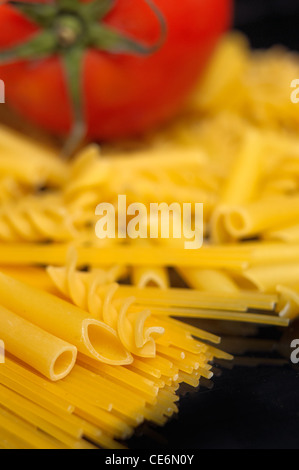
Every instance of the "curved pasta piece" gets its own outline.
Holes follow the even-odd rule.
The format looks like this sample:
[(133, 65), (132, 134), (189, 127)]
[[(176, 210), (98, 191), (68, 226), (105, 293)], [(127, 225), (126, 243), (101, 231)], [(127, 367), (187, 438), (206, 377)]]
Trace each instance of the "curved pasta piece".
[(164, 328), (160, 327), (146, 327), (145, 322), (151, 315), (150, 310), (146, 310), (136, 313), (128, 313), (130, 306), (135, 303), (135, 298), (133, 297), (125, 300), (122, 304), (118, 317), (118, 328), (117, 328), (119, 336), (122, 342), (129, 351), (137, 356), (146, 357), (155, 357), (156, 353), (156, 348), (155, 337), (158, 337), (164, 334)]
[(217, 244), (222, 243), (226, 243), (235, 241), (235, 238), (231, 235), (227, 229), (226, 224), (226, 215), (229, 210), (228, 206), (224, 205), (219, 205), (214, 211), (211, 217), (210, 224), (210, 232), (212, 241)]
[(70, 258), (69, 263), (66, 267), (48, 267), (47, 271), (51, 279), (60, 292), (73, 302), (76, 305), (83, 309), (88, 311), (97, 319), (104, 321), (106, 324), (115, 329), (117, 321), (117, 313), (115, 308), (112, 304), (113, 295), (118, 288), (118, 284), (104, 284), (102, 276), (98, 277), (95, 273), (87, 273), (76, 271), (76, 258)]
[(248, 269), (243, 272), (242, 276), (247, 280), (260, 291), (266, 293), (275, 293), (278, 285), (292, 286), (295, 279), (299, 278), (299, 263), (282, 263), (278, 264), (263, 266), (256, 266)]

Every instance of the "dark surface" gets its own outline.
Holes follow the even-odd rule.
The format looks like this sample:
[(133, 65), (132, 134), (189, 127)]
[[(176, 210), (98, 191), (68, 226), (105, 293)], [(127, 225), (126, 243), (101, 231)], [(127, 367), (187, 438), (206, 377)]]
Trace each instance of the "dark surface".
[(299, 50), (299, 34), (298, 30), (299, 20), (299, 0), (237, 0), (235, 8), (235, 26), (239, 29), (245, 32), (250, 39), (253, 47), (260, 48), (270, 47), (274, 44), (282, 44), (293, 49)]
[[(222, 332), (224, 350), (234, 353), (236, 359), (232, 362), (217, 364), (213, 381), (214, 386), (210, 390), (202, 386), (197, 391), (190, 391), (180, 400), (180, 414), (162, 429), (149, 427), (141, 428), (138, 435), (129, 442), (130, 448), (171, 449), (299, 449), (299, 367), (292, 364), (290, 360), (291, 349), (290, 345), (292, 340), (299, 337), (299, 322), (284, 330), (273, 328), (258, 328), (241, 325), (242, 331), (236, 332), (237, 324), (222, 324), (226, 329), (221, 332), (221, 323), (207, 325), (201, 322), (197, 325), (219, 334)], [(246, 342), (245, 351), (237, 352)], [(257, 337), (261, 341), (256, 344)]]
[[(235, 449), (278, 448), (282, 449), (299, 448), (299, 367), (291, 365), (290, 358), (291, 351), (290, 344), (292, 340), (299, 337), (299, 325), (297, 323), (284, 332), (274, 328), (261, 328), (255, 332), (249, 327), (244, 340), (248, 347), (248, 351), (240, 355), (234, 351), (237, 360), (231, 365), (221, 366), (221, 375), (213, 378), (214, 386), (212, 391), (202, 387), (197, 391), (188, 394), (181, 399), (179, 416), (170, 422), (162, 429), (147, 427), (139, 430), (139, 436), (133, 438), (128, 445), (132, 448), (205, 449), (231, 448)], [(299, 0), (238, 0), (235, 13), (235, 27), (245, 32), (249, 37), (253, 47), (264, 48), (278, 43), (299, 51)], [(238, 338), (235, 325), (225, 326), (223, 350), (236, 349), (233, 337)], [(267, 343), (262, 344), (261, 351), (249, 344), (257, 337), (266, 339)], [(209, 324), (206, 329), (220, 333), (221, 327)], [(237, 365), (240, 361), (247, 363), (252, 367)], [(270, 360), (275, 363), (271, 365), (262, 365)], [(252, 361), (256, 361), (259, 365), (252, 366)]]

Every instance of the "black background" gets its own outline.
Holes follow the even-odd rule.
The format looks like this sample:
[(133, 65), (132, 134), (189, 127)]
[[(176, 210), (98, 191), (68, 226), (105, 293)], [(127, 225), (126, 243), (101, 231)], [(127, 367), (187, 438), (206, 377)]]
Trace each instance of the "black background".
[(282, 44), (293, 49), (299, 50), (299, 0), (237, 0), (235, 3), (235, 27), (245, 32), (250, 39), (253, 47), (260, 48), (269, 47), (274, 44)]
[[(258, 337), (273, 341), (272, 351), (257, 351), (243, 354), (242, 361), (258, 357), (261, 364), (253, 368), (233, 364), (232, 369), (222, 368), (222, 374), (214, 378), (214, 386), (211, 391), (201, 386), (198, 391), (186, 394), (181, 400), (179, 416), (172, 420), (162, 429), (147, 427), (141, 428), (129, 443), (130, 448), (173, 449), (217, 449), (221, 448), (238, 449), (274, 448), (284, 449), (299, 448), (299, 369), (290, 363), (291, 345), (292, 339), (299, 338), (299, 326), (296, 322), (290, 329), (284, 332), (275, 328), (259, 328)], [(278, 43), (299, 51), (299, 0), (239, 0), (236, 2), (234, 27), (245, 32), (254, 48), (266, 48)], [(275, 361), (285, 360), (285, 365), (262, 365), (269, 358)], [(235, 330), (233, 324), (231, 333), (226, 325), (226, 331), (224, 335), (224, 345), (227, 345), (227, 336), (233, 336)], [(216, 326), (209, 325), (210, 332)]]

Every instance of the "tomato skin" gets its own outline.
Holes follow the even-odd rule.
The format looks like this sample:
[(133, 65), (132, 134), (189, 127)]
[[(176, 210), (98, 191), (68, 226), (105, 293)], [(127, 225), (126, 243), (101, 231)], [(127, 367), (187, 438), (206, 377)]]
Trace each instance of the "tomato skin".
[[(168, 31), (167, 40), (158, 52), (145, 57), (121, 54), (110, 54), (94, 50), (86, 51), (82, 80), (85, 106), (85, 111), (89, 137), (104, 140), (136, 135), (160, 124), (176, 113), (197, 81), (219, 37), (229, 27), (232, 10), (232, 0), (185, 0), (181, 2), (173, 0), (155, 0), (155, 4), (159, 7), (167, 22)], [(0, 66), (0, 77), (6, 82), (6, 101), (24, 116), (48, 130), (58, 134), (65, 135), (70, 131), (72, 123), (72, 113), (62, 65), (59, 56), (32, 62), (20, 62), (12, 65)], [(154, 43), (159, 36), (159, 22), (144, 0), (118, 0), (115, 7), (104, 20), (108, 25), (148, 44)], [(27, 39), (37, 31), (37, 27), (6, 5), (1, 5), (0, 10), (0, 36), (0, 49), (19, 43)], [(42, 1), (35, 0), (36, 3), (46, 3), (47, 0)]]

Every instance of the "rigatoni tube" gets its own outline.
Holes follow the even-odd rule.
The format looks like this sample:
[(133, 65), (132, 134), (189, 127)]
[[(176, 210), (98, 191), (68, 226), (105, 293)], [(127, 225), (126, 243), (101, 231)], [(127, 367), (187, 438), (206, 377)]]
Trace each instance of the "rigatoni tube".
[(85, 311), (68, 302), (48, 293), (25, 284), (0, 272), (0, 294), (1, 302), (3, 306), (19, 315), (28, 321), (33, 323), (48, 332), (76, 346), (79, 351), (88, 356), (112, 365), (120, 365), (132, 363), (132, 358), (130, 354), (122, 345), (115, 331), (107, 325), (94, 319), (89, 318)]
[(54, 336), (3, 307), (0, 307), (0, 336), (3, 341), (8, 352), (9, 352), (29, 365), (51, 380), (56, 381), (64, 378), (70, 373), (75, 364), (77, 355), (77, 351), (76, 347)]

